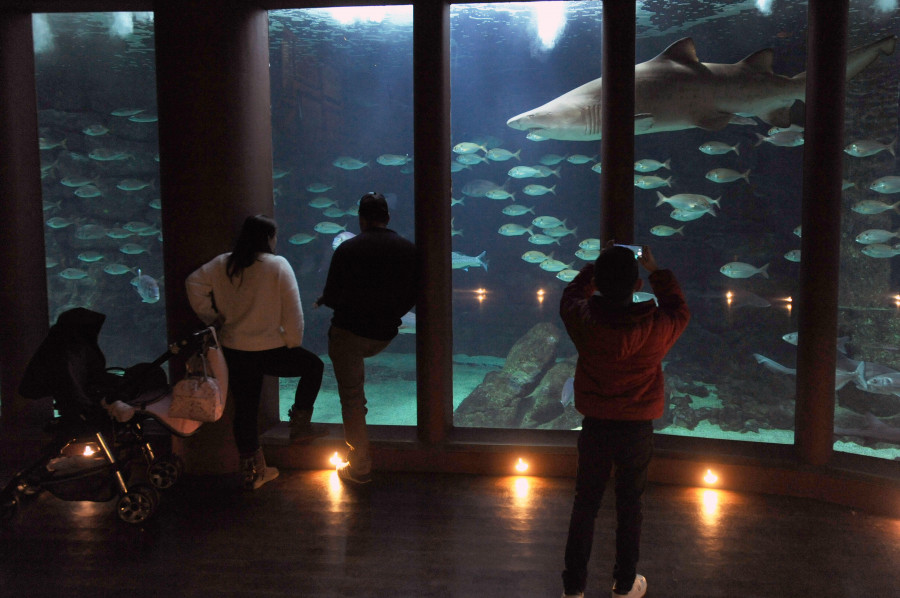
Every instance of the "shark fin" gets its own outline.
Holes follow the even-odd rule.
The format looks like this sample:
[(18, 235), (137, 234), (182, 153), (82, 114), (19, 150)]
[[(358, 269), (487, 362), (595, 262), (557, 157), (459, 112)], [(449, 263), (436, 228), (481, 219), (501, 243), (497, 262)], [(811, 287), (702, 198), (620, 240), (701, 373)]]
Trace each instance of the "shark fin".
[(791, 112), (789, 107), (785, 107), (783, 108), (778, 108), (765, 114), (757, 115), (760, 119), (769, 124), (777, 127), (786, 128), (791, 125)]
[(773, 68), (772, 68), (774, 52), (770, 47), (766, 49), (760, 50), (748, 56), (738, 63), (750, 67), (759, 72), (766, 73), (773, 73)]
[(733, 115), (731, 113), (715, 112), (697, 119), (693, 124), (697, 127), (706, 130), (716, 131), (725, 128), (729, 123)]
[(665, 58), (679, 63), (688, 64), (695, 64), (699, 63), (694, 43), (692, 38), (688, 37), (675, 42), (668, 47), (660, 54), (654, 60)]

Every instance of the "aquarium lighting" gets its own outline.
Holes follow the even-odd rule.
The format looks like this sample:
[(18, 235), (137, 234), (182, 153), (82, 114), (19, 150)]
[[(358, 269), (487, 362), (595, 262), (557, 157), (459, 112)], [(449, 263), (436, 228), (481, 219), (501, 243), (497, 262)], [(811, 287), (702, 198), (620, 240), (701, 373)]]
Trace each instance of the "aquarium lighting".
[(900, 308), (900, 294), (893, 296), (893, 300), (896, 307)]
[(543, 49), (548, 50), (553, 48), (562, 34), (567, 20), (565, 3), (554, 1), (542, 1), (540, 2), (533, 2), (531, 5), (534, 26)]
[(732, 291), (727, 291), (725, 295), (727, 304), (729, 306), (731, 306), (732, 302), (733, 302), (734, 294)]
[(340, 466), (344, 464), (344, 461), (340, 456), (338, 452), (335, 452), (329, 461), (332, 465), (336, 467)]
[(90, 457), (97, 453), (99, 451), (93, 447), (91, 444), (86, 444), (84, 449), (83, 454), (86, 457)]
[(524, 459), (520, 457), (516, 463), (515, 468), (519, 473), (523, 473), (527, 471), (529, 467), (529, 465)]
[(717, 483), (719, 478), (711, 469), (707, 469), (706, 473), (703, 478), (705, 483), (711, 485)]

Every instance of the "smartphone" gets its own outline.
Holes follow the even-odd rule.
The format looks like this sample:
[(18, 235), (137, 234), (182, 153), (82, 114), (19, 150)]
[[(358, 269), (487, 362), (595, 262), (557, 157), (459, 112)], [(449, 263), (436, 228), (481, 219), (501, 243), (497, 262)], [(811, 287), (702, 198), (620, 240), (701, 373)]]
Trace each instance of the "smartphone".
[(634, 245), (619, 244), (615, 244), (614, 246), (623, 247), (628, 249), (632, 251), (635, 255), (636, 259), (642, 257), (642, 246)]

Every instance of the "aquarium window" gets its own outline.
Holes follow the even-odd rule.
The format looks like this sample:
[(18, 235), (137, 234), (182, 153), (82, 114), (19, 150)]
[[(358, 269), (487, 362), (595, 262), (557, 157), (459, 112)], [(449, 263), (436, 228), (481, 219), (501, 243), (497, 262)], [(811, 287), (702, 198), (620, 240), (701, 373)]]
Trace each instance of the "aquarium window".
[(107, 315), (100, 340), (109, 365), (129, 365), (139, 361), (149, 361), (166, 349), (166, 334), (160, 207), (153, 13), (108, 13), (33, 14), (39, 137), (43, 205), (50, 320), (52, 324), (61, 312), (81, 306)]
[[(332, 309), (310, 307), (323, 290), (334, 248), (359, 231), (356, 207), (361, 196), (372, 190), (385, 195), (392, 213), (389, 228), (414, 241), (414, 208), (412, 22), (412, 6), (369, 6), (332, 8), (277, 10), (269, 12), (270, 75), (272, 102), (275, 213), (280, 229), (279, 251), (295, 268), (305, 315), (304, 347), (320, 355), (327, 367), (315, 408), (314, 421), (339, 424), (342, 420), (337, 387), (327, 350)], [(368, 424), (415, 426), (417, 422), (415, 313), (405, 315), (398, 336), (380, 353), (366, 360), (366, 395), (368, 402)], [(280, 414), (283, 420), (293, 402), (296, 379), (281, 379)]]
[[(601, 155), (598, 127), (577, 120), (595, 113), (601, 72), (602, 5), (595, 2), (525, 2), (489, 4), (455, 4), (451, 7), (453, 319), (454, 425), (463, 427), (573, 429), (582, 423), (571, 398), (576, 354), (558, 315), (561, 290), (599, 252)], [(797, 325), (792, 300), (797, 291), (799, 238), (793, 232), (800, 222), (802, 146), (778, 142), (773, 127), (750, 108), (710, 131), (691, 126), (689, 117), (666, 124), (652, 98), (664, 97), (686, 116), (693, 108), (691, 100), (652, 86), (672, 80), (637, 87), (638, 112), (644, 104), (666, 127), (636, 129), (634, 187), (635, 243), (650, 245), (661, 266), (676, 273), (693, 313), (692, 324), (664, 360), (667, 400), (664, 416), (656, 422), (660, 433), (777, 443), (793, 443), (795, 347), (786, 340)], [(679, 39), (689, 38), (681, 55), (689, 58), (693, 47), (702, 62), (733, 64), (761, 49), (774, 47), (777, 72), (793, 76), (805, 67), (805, 7), (797, 3), (711, 3), (685, 8), (663, 3), (637, 4), (636, 62), (650, 61)], [(567, 114), (561, 104), (541, 113), (540, 107), (583, 85), (598, 89), (575, 100), (585, 104)], [(645, 284), (635, 301), (655, 301), (644, 272)]]
[[(838, 381), (834, 419), (834, 447), (836, 451), (873, 456), (890, 460), (900, 458), (900, 309), (900, 267), (893, 256), (900, 252), (900, 219), (896, 210), (900, 195), (900, 170), (895, 155), (900, 119), (900, 78), (896, 52), (891, 56), (882, 56), (858, 75), (848, 80), (845, 104), (841, 246), (836, 377)], [(864, 46), (889, 35), (900, 35), (900, 18), (896, 2), (851, 3), (850, 22), (849, 48)]]

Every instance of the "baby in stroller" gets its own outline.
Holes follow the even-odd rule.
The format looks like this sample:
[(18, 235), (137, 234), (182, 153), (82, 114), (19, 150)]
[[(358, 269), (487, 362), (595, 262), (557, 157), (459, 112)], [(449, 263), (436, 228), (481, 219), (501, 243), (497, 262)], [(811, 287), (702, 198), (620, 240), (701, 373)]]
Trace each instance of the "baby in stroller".
[(24, 397), (36, 399), (51, 396), (59, 415), (48, 427), (53, 437), (41, 457), (16, 475), (0, 492), (0, 520), (14, 516), (22, 497), (46, 490), (65, 500), (107, 501), (118, 495), (116, 512), (124, 522), (141, 524), (155, 514), (159, 501), (159, 490), (171, 487), (180, 475), (182, 467), (179, 457), (172, 455), (157, 455), (144, 435), (144, 426), (151, 418), (171, 434), (184, 437), (194, 433), (203, 422), (169, 417), (168, 412), (172, 396), (166, 373), (161, 366), (176, 354), (200, 353), (206, 358), (224, 397), (227, 392), (227, 371), (213, 328), (203, 329), (169, 346), (168, 350), (151, 363), (138, 364), (127, 369), (107, 368), (105, 357), (98, 345), (98, 338), (106, 315), (83, 308), (75, 308), (61, 314), (28, 364), (18, 392)]

